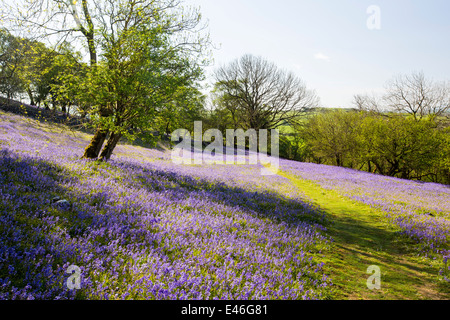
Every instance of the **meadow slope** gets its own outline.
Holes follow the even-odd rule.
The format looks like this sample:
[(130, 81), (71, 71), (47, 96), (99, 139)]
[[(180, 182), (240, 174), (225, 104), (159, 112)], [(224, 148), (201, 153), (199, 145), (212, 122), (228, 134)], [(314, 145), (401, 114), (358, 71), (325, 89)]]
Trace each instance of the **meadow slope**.
[[(59, 126), (0, 112), (0, 299), (398, 299), (448, 299), (449, 251), (450, 187), (441, 185), (416, 183), (338, 168), (281, 160), (281, 171), (275, 176), (260, 176), (260, 165), (221, 166), (217, 165), (190, 166), (173, 164), (169, 150), (148, 149), (126, 145), (118, 146), (110, 162), (101, 163), (79, 159), (89, 140), (89, 135)], [(369, 290), (366, 285), (368, 265), (379, 265), (382, 271), (382, 286), (380, 290)], [(81, 282), (79, 291), (67, 288), (68, 266), (80, 267)]]

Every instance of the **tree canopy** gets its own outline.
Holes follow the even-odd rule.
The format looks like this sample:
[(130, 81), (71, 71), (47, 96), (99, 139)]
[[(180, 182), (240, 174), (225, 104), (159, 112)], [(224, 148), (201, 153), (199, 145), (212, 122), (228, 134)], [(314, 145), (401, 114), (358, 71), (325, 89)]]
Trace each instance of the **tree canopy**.
[(262, 58), (249, 55), (245, 55), (226, 66), (220, 67), (215, 73), (215, 92), (216, 96), (215, 101), (219, 108), (223, 108), (230, 113), (234, 123), (241, 126), (245, 129), (275, 129), (286, 123), (295, 122), (302, 113), (309, 108), (316, 107), (319, 100), (314, 91), (308, 90), (303, 81), (292, 73), (281, 70), (274, 64)]
[(198, 8), (184, 8), (179, 0), (94, 0), (70, 1), (46, 0), (30, 1), (26, 0), (24, 8), (10, 6), (9, 23), (22, 29), (26, 28), (39, 36), (59, 42), (69, 39), (83, 44), (89, 55), (90, 66), (79, 75), (75, 74), (58, 77), (58, 96), (64, 100), (76, 100), (97, 127), (95, 135), (85, 151), (84, 158), (95, 159), (99, 156), (103, 143), (109, 134), (110, 138), (102, 153), (101, 159), (107, 160), (120, 137), (124, 135), (132, 137), (135, 130), (144, 130), (155, 125), (159, 112), (182, 106), (180, 102), (187, 94), (193, 94), (202, 75), (201, 66), (207, 63), (208, 57), (209, 36), (203, 32), (204, 28)]

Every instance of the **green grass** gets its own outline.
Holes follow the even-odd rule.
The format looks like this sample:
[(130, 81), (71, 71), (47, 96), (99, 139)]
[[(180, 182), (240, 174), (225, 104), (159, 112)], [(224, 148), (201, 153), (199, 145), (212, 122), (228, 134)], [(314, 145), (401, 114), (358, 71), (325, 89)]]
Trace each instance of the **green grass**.
[[(415, 243), (399, 234), (399, 230), (390, 225), (382, 212), (367, 205), (345, 198), (335, 191), (326, 190), (311, 181), (300, 179), (279, 171), (280, 176), (288, 178), (296, 188), (313, 202), (319, 205), (328, 217), (327, 233), (335, 240), (324, 256), (325, 271), (333, 280), (335, 287), (329, 298), (334, 299), (394, 300), (449, 299), (450, 295), (449, 284), (439, 280), (438, 274), (439, 270), (438, 262), (430, 263), (430, 259), (418, 256), (415, 250)], [(367, 286), (367, 279), (371, 276), (367, 272), (367, 268), (373, 264), (381, 268), (381, 288), (377, 290), (370, 290)]]
[[(331, 277), (335, 285), (328, 299), (415, 299), (450, 299), (450, 288), (448, 283), (439, 282), (439, 262), (417, 256), (416, 245), (413, 241), (399, 235), (399, 229), (389, 224), (383, 212), (344, 197), (335, 191), (326, 190), (313, 182), (305, 180), (280, 172), (279, 174), (289, 179), (296, 188), (313, 202), (319, 205), (327, 216), (327, 234), (335, 240), (328, 249), (316, 254), (321, 256), (318, 260), (325, 262), (325, 273)], [(366, 283), (369, 276), (366, 271), (370, 265), (378, 265), (381, 270), (381, 290), (368, 290)], [(104, 163), (95, 163), (86, 167), (82, 176), (72, 175), (82, 181), (102, 170), (110, 169), (109, 165)], [(50, 125), (40, 123), (34, 120), (30, 120), (44, 131), (52, 132), (59, 129)], [(140, 157), (146, 161), (154, 161), (154, 158), (144, 157), (137, 153), (133, 156)], [(69, 219), (70, 212), (59, 214)], [(89, 135), (80, 134), (83, 139), (88, 141)], [(242, 220), (237, 222), (246, 226), (248, 221)], [(29, 224), (37, 223), (37, 220), (25, 221)], [(78, 199), (67, 199), (75, 203)], [(136, 147), (122, 147), (130, 150)], [(89, 225), (89, 221), (85, 221), (85, 226)], [(18, 216), (19, 220), (26, 217)]]

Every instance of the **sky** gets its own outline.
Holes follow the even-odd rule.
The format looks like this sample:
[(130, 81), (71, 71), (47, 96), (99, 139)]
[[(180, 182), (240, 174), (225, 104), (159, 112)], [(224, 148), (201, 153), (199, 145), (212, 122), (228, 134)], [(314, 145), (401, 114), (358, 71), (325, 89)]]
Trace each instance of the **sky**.
[(436, 81), (450, 81), (450, 1), (442, 0), (304, 0), (185, 0), (184, 4), (199, 7), (204, 19), (207, 23), (211, 39), (217, 49), (212, 49), (214, 63), (206, 69), (209, 84), (213, 82), (212, 72), (220, 66), (225, 65), (245, 54), (260, 56), (276, 64), (279, 68), (292, 72), (303, 80), (309, 89), (315, 90), (320, 98), (322, 107), (352, 107), (353, 95), (358, 94), (381, 93), (390, 79), (397, 75), (421, 71), (427, 77)]

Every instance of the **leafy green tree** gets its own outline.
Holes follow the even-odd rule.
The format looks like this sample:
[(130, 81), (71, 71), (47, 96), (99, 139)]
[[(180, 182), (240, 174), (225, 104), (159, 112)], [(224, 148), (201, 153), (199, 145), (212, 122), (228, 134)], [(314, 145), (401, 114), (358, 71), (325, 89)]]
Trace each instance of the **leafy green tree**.
[(338, 166), (346, 166), (353, 167), (357, 166), (357, 161), (356, 156), (359, 145), (357, 141), (357, 134), (361, 120), (363, 114), (358, 112), (342, 110), (327, 110), (313, 116), (305, 125), (302, 133), (306, 141), (308, 148), (315, 158), (321, 162)]
[[(68, 43), (63, 43), (58, 49), (58, 54), (53, 57), (52, 63), (51, 67), (47, 70), (46, 77), (49, 78), (46, 82), (48, 92), (51, 94), (54, 107), (59, 106), (62, 112), (69, 114), (73, 113), (85, 117), (89, 110), (89, 105), (86, 104), (80, 99), (78, 90), (81, 86), (80, 85), (85, 79), (88, 68), (88, 65), (82, 61), (81, 53), (75, 51)], [(71, 110), (72, 106), (76, 109)]]
[(23, 62), (24, 58), (21, 52), (21, 43), (19, 39), (15, 37), (6, 29), (0, 29), (0, 93), (4, 94), (8, 99), (12, 99), (19, 93), (23, 92), (24, 84), (18, 72), (19, 67)]
[[(177, 52), (203, 62), (205, 49), (209, 44), (208, 36), (203, 34), (204, 26), (201, 22), (201, 16), (197, 9), (185, 8), (180, 0), (84, 0), (80, 1), (38, 0), (27, 0), (19, 5), (6, 6), (5, 12), (10, 12), (7, 20), (21, 28), (27, 28), (37, 35), (51, 39), (74, 41), (83, 44), (89, 55), (90, 67), (90, 82), (96, 83), (95, 77), (110, 77), (101, 69), (96, 76), (96, 68), (105, 68), (105, 62), (101, 62), (99, 58), (106, 59), (105, 53), (115, 44), (121, 45), (125, 35), (130, 31), (156, 30), (167, 37), (163, 40), (170, 43), (170, 47)], [(92, 118), (103, 117), (102, 121), (96, 121), (99, 125), (91, 142), (87, 147), (84, 154), (84, 158), (97, 159), (104, 142), (110, 132), (108, 128), (117, 120), (112, 120), (115, 106), (111, 99), (112, 94), (104, 95), (106, 91), (101, 91), (98, 96), (89, 101), (83, 100), (85, 106), (93, 105), (90, 110)], [(126, 60), (126, 54), (110, 51), (108, 54), (112, 55), (108, 60), (108, 68), (114, 68), (113, 56), (117, 55)], [(131, 42), (124, 43), (123, 53), (133, 47)], [(122, 85), (109, 83), (111, 89)], [(112, 73), (110, 80), (117, 79), (117, 74)], [(159, 83), (151, 83), (158, 89)], [(103, 100), (105, 105), (97, 104)], [(93, 114), (92, 110), (96, 110), (98, 114)], [(109, 41), (109, 45), (104, 44)]]
[(305, 138), (306, 144), (305, 152), (310, 152), (311, 161), (315, 162), (347, 167), (399, 178), (449, 183), (449, 153), (450, 147), (448, 129), (442, 128), (433, 121), (417, 121), (417, 118), (403, 114), (388, 114), (360, 111), (329, 110), (312, 117), (299, 132)]
[(434, 173), (436, 182), (444, 183), (450, 185), (450, 127), (445, 127), (447, 128), (442, 128), (439, 132), (440, 137), (442, 142), (441, 147), (439, 151), (439, 157), (434, 167), (435, 168)]
[[(136, 25), (114, 34), (102, 34), (102, 55), (96, 67), (90, 69), (84, 87), (80, 91), (86, 100), (92, 104), (90, 115), (94, 125), (104, 131), (110, 133), (108, 141), (100, 154), (101, 160), (108, 160), (121, 137), (126, 136), (129, 140), (135, 137), (133, 129), (147, 130), (156, 128), (157, 117), (172, 112), (193, 92), (196, 82), (202, 75), (202, 71), (196, 60), (184, 53), (183, 48), (174, 47), (171, 43), (169, 35), (165, 32), (162, 24), (149, 23)], [(102, 115), (101, 109), (108, 111), (108, 116)]]
[(363, 158), (373, 163), (375, 167), (374, 171), (378, 172), (383, 175), (394, 176), (407, 179), (421, 179), (430, 175), (431, 170), (439, 159), (439, 151), (442, 145), (442, 141), (439, 136), (439, 133), (432, 122), (418, 122), (413, 118), (406, 118), (400, 114), (392, 117), (369, 117), (365, 118), (362, 124), (362, 129), (359, 138), (363, 147)]
[(238, 103), (236, 103), (236, 99), (230, 95), (222, 91), (223, 89), (221, 83), (216, 83), (212, 92), (211, 93), (212, 104), (214, 108), (211, 113), (212, 116), (216, 118), (217, 125), (212, 128), (217, 128), (225, 132), (226, 129), (237, 129), (246, 127), (246, 124), (242, 121), (244, 118), (243, 109), (240, 108)]
[(48, 48), (41, 42), (23, 38), (17, 39), (20, 43), (20, 50), (22, 57), (21, 63), (19, 65), (17, 71), (19, 76), (24, 84), (24, 89), (28, 96), (32, 105), (39, 105), (43, 101), (48, 109), (48, 103), (47, 98), (50, 93), (49, 84), (52, 78), (49, 72), (52, 66), (52, 60), (56, 53), (52, 50)]
[(175, 129), (183, 128), (192, 132), (194, 129), (194, 121), (201, 121), (206, 117), (205, 102), (206, 97), (201, 93), (199, 89), (194, 86), (185, 86), (183, 87), (179, 87), (177, 91), (173, 96), (171, 100), (161, 105), (157, 106), (157, 113), (155, 121), (153, 123), (156, 130), (169, 136)]
[[(38, 41), (25, 38), (16, 37), (5, 30), (0, 31), (1, 44), (2, 48), (1, 61), (2, 86), (5, 90), (5, 94), (11, 98), (14, 95), (25, 93), (29, 96), (30, 104), (40, 106), (43, 102), (48, 110), (50, 102), (55, 111), (59, 103), (55, 92), (55, 88), (58, 84), (58, 78), (63, 74), (76, 74), (80, 69), (73, 66), (80, 64), (81, 57), (72, 51), (74, 50), (66, 43), (61, 44), (57, 50), (50, 49), (43, 43)], [(61, 104), (63, 112), (69, 106), (66, 104)]]

